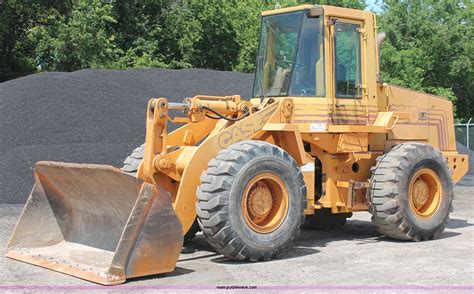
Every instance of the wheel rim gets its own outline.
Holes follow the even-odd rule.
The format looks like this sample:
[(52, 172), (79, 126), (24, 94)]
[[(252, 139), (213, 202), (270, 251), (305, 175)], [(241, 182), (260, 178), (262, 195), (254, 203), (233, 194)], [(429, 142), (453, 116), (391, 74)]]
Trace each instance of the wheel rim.
[(242, 201), (242, 210), (245, 221), (250, 228), (256, 232), (261, 233), (270, 233), (274, 231), (283, 223), (288, 211), (288, 192), (285, 184), (277, 175), (270, 173), (263, 173), (254, 177), (247, 185), (244, 191)]
[(441, 202), (442, 196), (442, 188), (440, 180), (437, 174), (432, 169), (424, 168), (416, 172), (410, 181), (409, 192), (409, 200), (411, 208), (417, 217), (424, 219), (430, 218), (437, 212)]

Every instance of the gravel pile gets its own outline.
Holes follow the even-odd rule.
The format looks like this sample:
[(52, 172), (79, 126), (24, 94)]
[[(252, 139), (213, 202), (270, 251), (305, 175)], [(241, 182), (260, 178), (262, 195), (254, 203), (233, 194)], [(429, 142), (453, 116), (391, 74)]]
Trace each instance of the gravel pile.
[(253, 75), (218, 71), (191, 69), (179, 70), (148, 69), (144, 70), (111, 71), (107, 70), (85, 70), (68, 73), (40, 73), (5, 82), (0, 85), (0, 203), (24, 203), (34, 182), (33, 168), (36, 161), (45, 160), (86, 163), (100, 163), (121, 166), (124, 159), (134, 148), (144, 142), (146, 105), (149, 97), (168, 97), (173, 102), (181, 102), (183, 98), (199, 94), (218, 95), (239, 94), (246, 98), (250, 98), (253, 80)]
[(474, 152), (463, 145), (459, 143), (457, 143), (457, 151), (461, 154), (465, 154), (469, 156), (469, 170), (467, 174), (461, 181), (457, 183), (457, 185), (464, 186), (474, 186)]
[(457, 143), (457, 151), (461, 154), (465, 154), (469, 156), (469, 166), (470, 168), (468, 174), (473, 175), (474, 175), (474, 152), (463, 145), (459, 143)]

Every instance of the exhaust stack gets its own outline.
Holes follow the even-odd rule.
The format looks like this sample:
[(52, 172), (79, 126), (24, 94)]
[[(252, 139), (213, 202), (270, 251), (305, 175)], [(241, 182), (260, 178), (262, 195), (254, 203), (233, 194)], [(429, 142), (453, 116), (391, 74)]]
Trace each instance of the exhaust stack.
[(385, 41), (386, 37), (386, 33), (385, 32), (381, 32), (377, 34), (377, 69), (376, 78), (378, 82), (381, 82), (381, 59), (380, 61), (381, 53), (381, 46), (384, 41)]

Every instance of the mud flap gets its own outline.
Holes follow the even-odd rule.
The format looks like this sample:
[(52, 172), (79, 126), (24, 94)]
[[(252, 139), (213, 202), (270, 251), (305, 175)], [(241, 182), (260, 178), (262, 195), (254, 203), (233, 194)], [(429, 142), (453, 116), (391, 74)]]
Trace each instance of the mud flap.
[(110, 166), (102, 165), (61, 163), (57, 162), (40, 162), (36, 164), (35, 177), (35, 184), (7, 246), (6, 256), (15, 259), (105, 285), (121, 284), (128, 278), (170, 272), (174, 270), (183, 244), (182, 226), (173, 209), (171, 197), (165, 189), (151, 185)]

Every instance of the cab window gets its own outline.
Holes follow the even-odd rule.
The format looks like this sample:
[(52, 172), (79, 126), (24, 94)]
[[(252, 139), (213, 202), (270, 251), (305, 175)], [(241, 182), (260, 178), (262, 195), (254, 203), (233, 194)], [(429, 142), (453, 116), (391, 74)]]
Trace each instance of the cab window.
[(336, 22), (334, 26), (335, 28), (334, 40), (335, 52), (334, 60), (335, 68), (336, 92), (336, 97), (341, 98), (361, 98), (361, 45), (360, 26), (361, 25), (341, 22)]
[(324, 27), (322, 24), (322, 18), (310, 18), (306, 17), (304, 21), (300, 38), (300, 43), (293, 71), (293, 76), (290, 93), (291, 96), (309, 96), (324, 97), (325, 95), (324, 47)]

